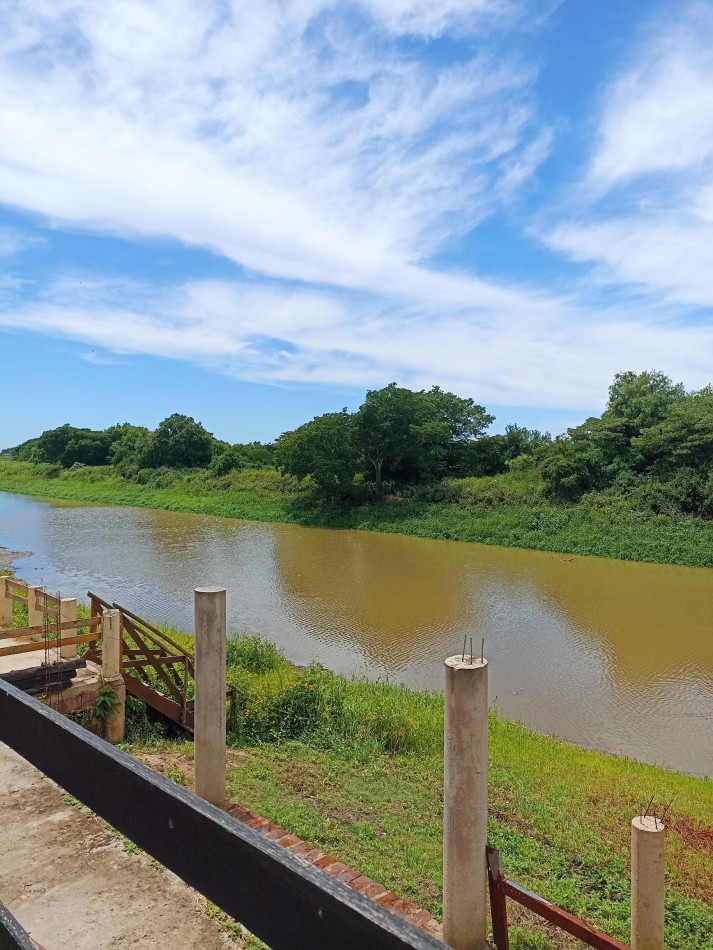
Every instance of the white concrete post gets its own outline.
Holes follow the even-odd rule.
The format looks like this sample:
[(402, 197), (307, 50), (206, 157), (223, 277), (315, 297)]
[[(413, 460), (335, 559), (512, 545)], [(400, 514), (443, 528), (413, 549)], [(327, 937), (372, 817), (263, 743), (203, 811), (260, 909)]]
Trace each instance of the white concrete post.
[(9, 629), (12, 625), (12, 602), (9, 595), (10, 593), (5, 576), (0, 576), (0, 629)]
[(631, 950), (664, 950), (665, 855), (664, 851), (665, 825), (659, 820), (649, 815), (634, 817), (631, 827)]
[(455, 950), (486, 950), (487, 910), (487, 873), (486, 869), (488, 778), (488, 707), (487, 660), (458, 655), (445, 660), (444, 823), (443, 856), (444, 875), (443, 892), (444, 941)]
[(102, 676), (105, 681), (113, 680), (120, 675), (121, 665), (121, 615), (119, 609), (109, 609), (102, 613), (101, 633), (102, 645)]
[[(74, 598), (66, 598), (60, 600), (60, 607), (58, 616), (60, 623), (77, 621), (77, 600)], [(60, 654), (63, 659), (74, 658), (77, 654), (75, 643), (70, 645), (62, 645), (60, 649)], [(59, 635), (60, 639), (77, 636), (79, 631), (75, 629), (74, 630), (60, 631)]]
[(195, 588), (195, 698), (194, 713), (195, 793), (213, 804), (222, 804), (226, 794), (226, 589), (222, 587)]
[(125, 736), (125, 719), (126, 691), (121, 669), (122, 637), (121, 612), (116, 609), (103, 611), (101, 628), (102, 648), (102, 676), (105, 686), (113, 691), (117, 697), (115, 702), (105, 719), (105, 740), (114, 743), (122, 742)]
[[(37, 607), (37, 596), (38, 592), (42, 594), (42, 586), (27, 586), (28, 626), (44, 626), (44, 613), (43, 606)], [(43, 639), (43, 634), (32, 635), (33, 640), (39, 640)]]

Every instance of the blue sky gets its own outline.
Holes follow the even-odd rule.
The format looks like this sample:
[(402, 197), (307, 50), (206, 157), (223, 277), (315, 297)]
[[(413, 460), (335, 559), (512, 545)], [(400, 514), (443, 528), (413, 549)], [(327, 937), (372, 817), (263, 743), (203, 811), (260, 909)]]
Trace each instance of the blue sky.
[(219, 437), (234, 441), (272, 438), (319, 413), (359, 405), (366, 390), (395, 381), (415, 389), (439, 385), (482, 403), (497, 415), (496, 430), (512, 420), (558, 433), (603, 406), (614, 372), (657, 368), (694, 389), (710, 383), (713, 348), (713, 2), (634, 0), (118, 0), (0, 0), (0, 382), (4, 394), (0, 446), (10, 445), (64, 422), (101, 428), (125, 420), (153, 426), (175, 410), (195, 416)]

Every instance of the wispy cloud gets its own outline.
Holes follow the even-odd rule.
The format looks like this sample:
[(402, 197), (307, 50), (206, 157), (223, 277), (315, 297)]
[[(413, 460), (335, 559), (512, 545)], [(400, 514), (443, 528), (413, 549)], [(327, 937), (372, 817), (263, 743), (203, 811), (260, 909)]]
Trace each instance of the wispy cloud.
[(624, 366), (643, 369), (657, 364), (663, 352), (673, 374), (701, 387), (708, 381), (713, 328), (684, 326), (680, 321), (662, 320), (644, 325), (637, 313), (620, 308), (592, 319), (572, 302), (550, 300), (533, 307), (531, 298), (523, 298), (520, 307), (493, 307), (479, 316), (447, 301), (437, 306), (400, 305), (395, 316), (392, 298), (259, 282), (193, 281), (166, 289), (135, 282), (78, 280), (76, 274), (42, 289), (33, 300), (0, 311), (0, 326), (17, 329), (29, 326), (42, 333), (80, 341), (121, 356), (137, 353), (191, 361), (225, 374), (261, 382), (297, 382), (368, 387), (392, 379), (418, 387), (429, 387), (435, 380), (457, 392), (500, 404), (557, 406), (586, 409), (601, 399), (603, 383)]
[(659, 14), (621, 74), (605, 89), (592, 159), (579, 191), (580, 213), (552, 228), (546, 237), (550, 245), (577, 260), (598, 264), (597, 277), (601, 281), (632, 285), (678, 304), (713, 307), (713, 66), (713, 10), (709, 2), (670, 7), (665, 17)]
[(167, 237), (229, 259), (242, 267), (234, 281), (185, 279), (172, 285), (150, 280), (105, 280), (97, 270), (0, 280), (0, 326), (68, 338), (118, 358), (138, 353), (189, 361), (249, 380), (371, 386), (397, 379), (416, 386), (441, 385), (500, 404), (591, 408), (616, 370), (660, 366), (692, 386), (707, 383), (713, 331), (708, 320), (687, 321), (682, 307), (713, 305), (713, 126), (705, 92), (713, 87), (713, 20), (709, 3), (671, 9), (671, 21), (653, 26), (604, 90), (588, 165), (563, 207), (549, 207), (545, 241), (558, 255), (593, 265), (594, 281), (576, 282), (564, 271), (562, 290), (486, 278), (479, 269), (476, 241), (469, 264), (448, 268), (448, 253), (489, 218), (515, 208), (558, 143), (553, 123), (543, 121), (536, 97), (536, 69), (509, 39), (541, 20), (558, 0), (243, 0), (52, 0), (0, 1), (0, 202), (32, 212), (58, 228), (121, 235), (151, 252), (150, 238)]
[(10, 257), (29, 249), (36, 248), (40, 246), (44, 243), (42, 238), (11, 227), (0, 227), (0, 257)]
[(403, 41), (425, 45), (431, 37), (456, 28), (471, 36), (484, 24), (518, 17), (528, 5), (501, 0), (340, 4), (316, 0), (286, 4), (258, 0), (237, 4), (183, 0), (145, 4), (29, 1), (8, 17), (0, 75), (0, 141), (6, 144), (0, 162), (0, 199), (72, 224), (127, 234), (166, 235), (211, 248), (253, 270), (279, 277), (376, 290), (387, 273), (409, 286), (410, 268), (493, 211), (496, 186), (538, 138), (530, 86), (532, 72), (511, 58), (470, 51), (453, 65), (414, 53)]

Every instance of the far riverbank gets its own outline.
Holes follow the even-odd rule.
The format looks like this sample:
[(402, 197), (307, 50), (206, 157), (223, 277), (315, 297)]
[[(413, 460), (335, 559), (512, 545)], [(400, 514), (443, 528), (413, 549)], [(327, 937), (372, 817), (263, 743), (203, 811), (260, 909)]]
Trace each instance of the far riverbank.
[(537, 471), (513, 473), (485, 478), (449, 479), (432, 486), (423, 486), (406, 495), (352, 507), (317, 504), (305, 482), (283, 477), (272, 469), (235, 471), (223, 476), (213, 476), (205, 470), (182, 471), (158, 470), (147, 485), (122, 479), (110, 466), (63, 470), (56, 466), (2, 460), (0, 464), (0, 490), (46, 498), (207, 514), (228, 518), (380, 532), (662, 564), (713, 567), (713, 523), (700, 518), (640, 510), (623, 497), (600, 496), (574, 504), (547, 500)]

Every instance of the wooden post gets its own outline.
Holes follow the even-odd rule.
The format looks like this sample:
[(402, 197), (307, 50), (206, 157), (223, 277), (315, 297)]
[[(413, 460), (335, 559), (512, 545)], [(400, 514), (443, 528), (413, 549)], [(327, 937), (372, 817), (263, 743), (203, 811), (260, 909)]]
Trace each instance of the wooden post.
[(493, 944), (496, 950), (509, 950), (509, 940), (507, 910), (507, 903), (505, 889), (506, 880), (503, 869), (501, 852), (493, 848), (487, 848), (488, 879), (493, 937)]
[(225, 800), (226, 790), (226, 589), (222, 587), (195, 588), (195, 695), (194, 718), (195, 794), (218, 806)]
[[(27, 586), (27, 601), (28, 619), (27, 626), (44, 626), (44, 610), (42, 606), (38, 608), (37, 604), (38, 594), (42, 594), (43, 590), (41, 586)], [(38, 641), (43, 639), (42, 634), (38, 634), (31, 637), (32, 641)]]
[(12, 625), (12, 602), (9, 595), (9, 589), (6, 576), (0, 576), (0, 629), (9, 629)]
[(444, 882), (443, 887), (444, 941), (455, 950), (486, 950), (487, 910), (487, 883), (486, 860), (487, 834), (488, 708), (487, 659), (458, 655), (445, 660), (444, 834), (443, 845)]
[(665, 829), (664, 823), (652, 816), (636, 816), (631, 822), (631, 950), (664, 950), (665, 855), (664, 851)]
[[(66, 598), (60, 600), (60, 607), (58, 617), (59, 623), (68, 622), (75, 622), (77, 619), (77, 600), (74, 598)], [(63, 659), (73, 658), (77, 656), (76, 648), (77, 644), (61, 645), (62, 631), (58, 633), (60, 645), (60, 654)]]
[(126, 689), (121, 670), (122, 644), (122, 631), (121, 614), (118, 609), (103, 611), (101, 628), (102, 646), (102, 676), (105, 686), (116, 694), (116, 700), (105, 719), (105, 739), (115, 744), (123, 741), (125, 734), (125, 721)]

